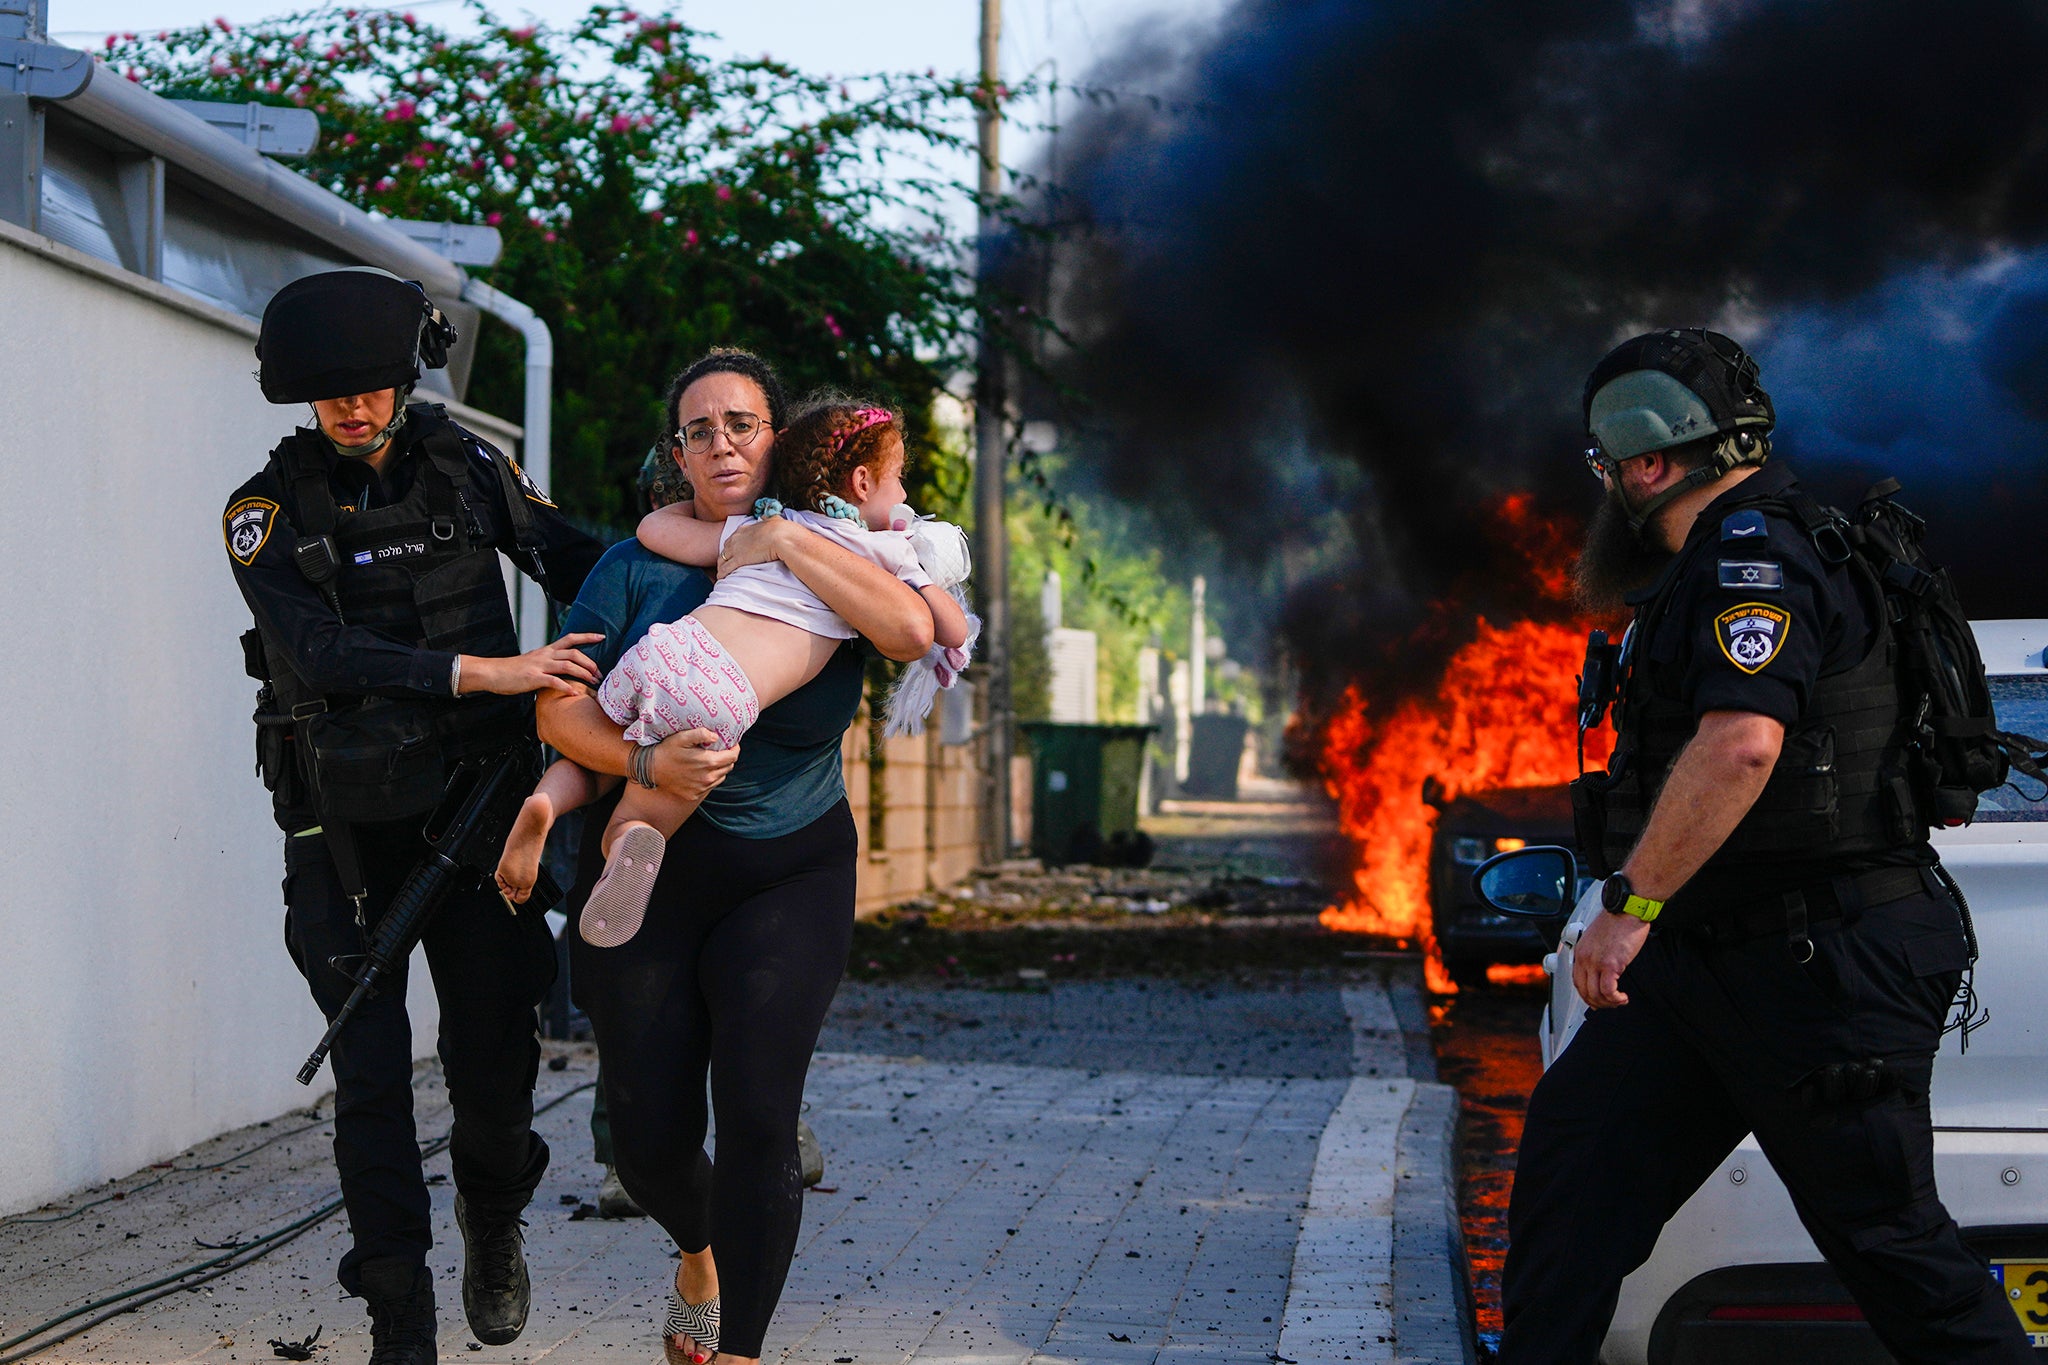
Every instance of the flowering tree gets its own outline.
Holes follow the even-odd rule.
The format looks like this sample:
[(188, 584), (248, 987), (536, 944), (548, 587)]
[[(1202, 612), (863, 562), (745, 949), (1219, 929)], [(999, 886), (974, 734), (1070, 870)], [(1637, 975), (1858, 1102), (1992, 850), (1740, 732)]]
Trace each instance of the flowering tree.
[[(402, 12), (323, 8), (238, 30), (223, 19), (202, 28), (108, 38), (108, 66), (166, 95), (307, 106), (321, 118), (321, 145), (298, 168), (353, 203), (394, 216), (497, 226), (506, 250), (485, 278), (546, 317), (557, 337), (553, 490), (575, 514), (617, 524), (633, 517), (632, 475), (664, 423), (660, 400), (669, 373), (713, 344), (746, 345), (774, 358), (796, 391), (829, 383), (902, 406), (919, 436), (933, 396), (971, 347), (974, 296), (942, 212), (955, 189), (936, 174), (882, 175), (884, 142), (898, 170), (919, 152), (959, 148), (976, 87), (929, 77), (869, 77), (847, 82), (804, 74), (768, 59), (716, 62), (700, 51), (701, 35), (672, 18), (599, 3), (569, 30), (507, 25), (471, 0), (475, 31), (458, 35)], [(485, 328), (471, 397), (498, 412), (519, 410), (518, 341), (505, 328)], [(933, 501), (964, 486), (941, 442), (916, 442), (931, 454), (918, 481)]]

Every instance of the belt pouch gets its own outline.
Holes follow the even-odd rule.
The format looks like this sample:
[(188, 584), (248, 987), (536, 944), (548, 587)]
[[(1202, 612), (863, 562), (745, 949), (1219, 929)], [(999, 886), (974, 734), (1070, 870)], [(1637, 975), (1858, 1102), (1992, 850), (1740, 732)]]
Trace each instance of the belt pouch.
[(424, 814), (437, 803), (447, 781), (443, 754), (431, 719), (409, 704), (373, 697), (351, 710), (318, 713), (301, 722), (318, 791), (317, 796), (321, 819), (348, 822), (396, 820)]

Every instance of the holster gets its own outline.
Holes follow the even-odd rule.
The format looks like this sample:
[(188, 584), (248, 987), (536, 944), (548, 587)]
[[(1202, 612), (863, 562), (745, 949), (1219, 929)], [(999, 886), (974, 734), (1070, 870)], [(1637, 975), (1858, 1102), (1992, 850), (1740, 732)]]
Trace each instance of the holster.
[(1606, 856), (1606, 842), (1608, 826), (1607, 797), (1617, 779), (1605, 771), (1584, 772), (1569, 785), (1575, 836), (1579, 850), (1594, 874), (1602, 878), (1612, 875), (1615, 870)]

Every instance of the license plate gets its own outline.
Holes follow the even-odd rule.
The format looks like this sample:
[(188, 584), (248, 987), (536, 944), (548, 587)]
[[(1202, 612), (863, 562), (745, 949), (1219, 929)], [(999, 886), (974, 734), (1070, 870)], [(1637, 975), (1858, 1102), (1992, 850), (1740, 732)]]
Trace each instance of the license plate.
[(1991, 1276), (2004, 1292), (2032, 1346), (2039, 1348), (2048, 1347), (2048, 1261), (1993, 1260), (1990, 1264)]

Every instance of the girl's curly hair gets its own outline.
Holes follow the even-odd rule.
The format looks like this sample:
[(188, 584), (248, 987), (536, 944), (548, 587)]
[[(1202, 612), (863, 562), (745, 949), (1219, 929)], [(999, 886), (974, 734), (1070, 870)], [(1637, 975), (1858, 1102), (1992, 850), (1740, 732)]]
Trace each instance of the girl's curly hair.
[(903, 439), (901, 417), (881, 405), (830, 391), (811, 395), (799, 407), (776, 440), (770, 483), (772, 495), (789, 507), (822, 511), (825, 496), (840, 494), (855, 467), (866, 467), (879, 476), (891, 438)]

